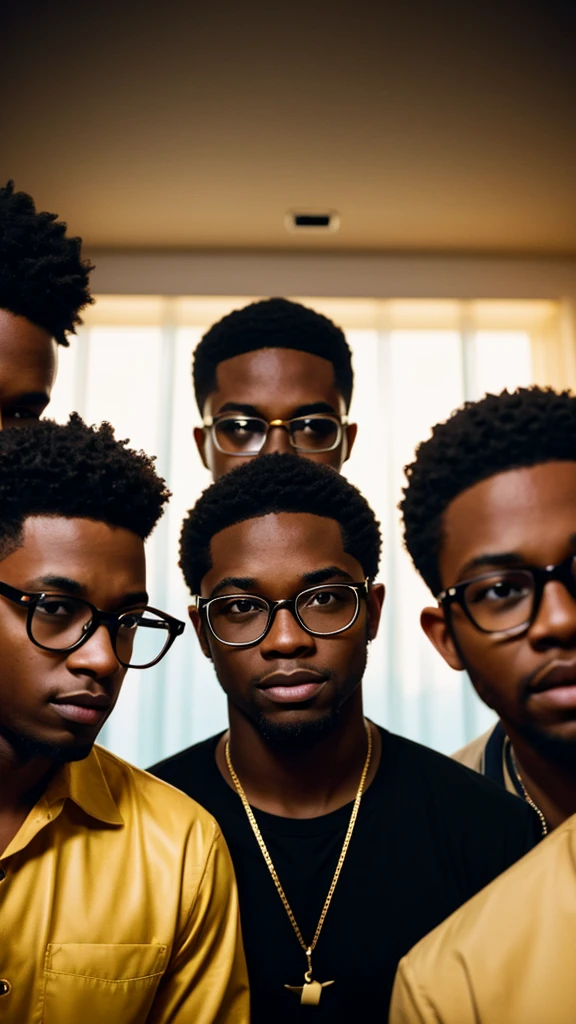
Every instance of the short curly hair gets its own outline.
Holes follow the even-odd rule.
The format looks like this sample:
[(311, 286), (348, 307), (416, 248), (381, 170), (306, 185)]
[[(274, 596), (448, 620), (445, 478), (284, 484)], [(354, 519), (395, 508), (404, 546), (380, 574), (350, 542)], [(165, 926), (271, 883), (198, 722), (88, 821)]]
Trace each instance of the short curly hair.
[(271, 298), (254, 303), (228, 314), (210, 328), (197, 346), (193, 360), (193, 380), (196, 399), (201, 415), (208, 395), (217, 387), (216, 372), (219, 364), (232, 357), (265, 348), (288, 348), (319, 356), (333, 363), (336, 384), (348, 409), (352, 398), (353, 380), (351, 353), (342, 330), (326, 317), (307, 307), (284, 298)]
[(466, 403), (445, 421), (434, 427), (430, 438), (418, 446), (415, 460), (404, 468), (408, 483), (403, 492), (404, 497), (399, 506), (403, 516), (405, 545), (418, 571), (434, 595), (443, 589), (439, 573), (439, 558), (442, 540), (442, 517), (448, 505), (461, 493), (481, 481), (500, 473), (553, 461), (576, 461), (576, 397), (567, 391), (558, 393), (550, 388), (534, 387), (486, 395), (481, 401)]
[(341, 526), (344, 550), (357, 560), (368, 578), (373, 581), (378, 571), (381, 542), (379, 525), (372, 510), (360, 492), (333, 468), (291, 455), (274, 453), (262, 456), (227, 473), (206, 489), (184, 521), (181, 534), (179, 563), (191, 593), (198, 594), (201, 582), (211, 566), (210, 542), (215, 535), (228, 527), (240, 522), (274, 513), (308, 513), (334, 520)]
[(89, 261), (81, 259), (81, 238), (66, 236), (67, 223), (57, 220), (57, 214), (36, 211), (32, 197), (24, 192), (14, 192), (14, 182), (10, 181), (0, 189), (0, 308), (27, 319), (45, 330), (61, 345), (68, 346), (67, 333), (74, 333), (77, 326), (81, 324), (80, 311), (93, 301), (89, 289), (89, 274), (94, 268)]
[(25, 520), (33, 516), (48, 516), (89, 519), (124, 528), (146, 540), (156, 524), (170, 495), (163, 480), (156, 474), (153, 458), (128, 448), (126, 440), (117, 440), (109, 423), (104, 422), (98, 427), (88, 427), (75, 412), (64, 426), (48, 419), (29, 427), (13, 428), (0, 432), (0, 559), (21, 545)]

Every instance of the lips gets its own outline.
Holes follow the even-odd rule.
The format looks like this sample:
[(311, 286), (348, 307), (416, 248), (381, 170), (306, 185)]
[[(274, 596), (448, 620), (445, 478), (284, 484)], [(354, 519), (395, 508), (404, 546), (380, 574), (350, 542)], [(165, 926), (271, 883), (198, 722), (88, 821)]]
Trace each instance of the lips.
[(533, 693), (539, 693), (558, 688), (569, 686), (576, 686), (576, 660), (570, 661), (556, 660), (545, 667), (535, 678), (531, 689)]
[(312, 699), (324, 686), (327, 681), (326, 675), (306, 669), (287, 672), (276, 671), (266, 676), (258, 683), (258, 688), (263, 691), (269, 699), (276, 703), (298, 703)]
[(68, 694), (62, 694), (54, 698), (50, 703), (53, 709), (65, 720), (85, 725), (98, 725), (104, 721), (111, 707), (111, 699), (104, 693), (94, 694), (88, 691), (82, 691)]

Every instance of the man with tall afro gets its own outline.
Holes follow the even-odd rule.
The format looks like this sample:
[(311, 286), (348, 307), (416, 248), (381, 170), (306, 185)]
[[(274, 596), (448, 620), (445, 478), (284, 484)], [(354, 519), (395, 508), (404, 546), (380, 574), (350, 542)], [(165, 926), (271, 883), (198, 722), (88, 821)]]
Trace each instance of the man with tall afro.
[(144, 545), (170, 496), (151, 459), (114, 438), (112, 427), (88, 428), (75, 413), (66, 426), (49, 421), (0, 432), (0, 887), (2, 906), (0, 1017), (5, 1024), (39, 1021), (75, 1024), (248, 1024), (248, 990), (238, 917), (236, 889), (228, 852), (214, 819), (196, 803), (95, 744), (98, 733), (113, 710), (128, 668), (143, 670), (160, 661), (185, 624), (148, 604)]
[(211, 327), (201, 340), (194, 353), (193, 380), (196, 399), (203, 424), (193, 432), (201, 459), (215, 478), (262, 454), (289, 452), (339, 469), (350, 455), (358, 426), (347, 421), (353, 386), (351, 353), (342, 330), (326, 317), (303, 305), (283, 298), (270, 298), (231, 312)]
[(81, 238), (67, 236), (65, 223), (57, 219), (57, 214), (36, 211), (32, 196), (16, 190), (11, 180), (0, 191), (0, 426), (15, 426), (38, 419), (49, 402), (57, 367), (57, 347), (68, 345), (68, 337), (81, 322), (80, 311), (92, 301), (89, 290), (89, 274), (93, 268), (89, 262), (81, 258)]
[(484, 774), (531, 805), (538, 815), (543, 835), (576, 812), (576, 396), (534, 386), (484, 397), (481, 401), (468, 403), (433, 429), (431, 438), (420, 445), (414, 462), (406, 468), (408, 482), (402, 504), (406, 546), (417, 568), (438, 603), (423, 610), (420, 623), (431, 641), (452, 669), (466, 670), (480, 698), (499, 715), (497, 725), (455, 755), (457, 760)]

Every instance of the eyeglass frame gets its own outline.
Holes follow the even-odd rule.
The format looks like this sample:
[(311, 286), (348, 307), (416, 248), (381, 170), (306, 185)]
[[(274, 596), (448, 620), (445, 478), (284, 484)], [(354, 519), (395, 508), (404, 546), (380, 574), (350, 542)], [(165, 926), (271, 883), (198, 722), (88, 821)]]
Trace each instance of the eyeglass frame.
[[(245, 648), (257, 645), (265, 639), (271, 629), (278, 610), (284, 608), (288, 610), (301, 628), (310, 635), (322, 638), (335, 636), (348, 630), (356, 623), (360, 610), (360, 598), (367, 599), (369, 594), (369, 581), (366, 577), (362, 583), (345, 583), (323, 584), (300, 591), (294, 598), (271, 601), (259, 595), (247, 593), (238, 593), (218, 595), (212, 598), (204, 598), (199, 595), (193, 595), (190, 609), (204, 615), (210, 631), (216, 640), (226, 646), (237, 648)], [(209, 610), (211, 604), (217, 601), (234, 598), (243, 599), (255, 598), (268, 606), (268, 617), (266, 626), (260, 636), (252, 641), (240, 642), (234, 642), (222, 640), (215, 631), (210, 621)], [(333, 631), (320, 633), (309, 628), (302, 620), (298, 613), (296, 605), (298, 601), (303, 595), (328, 588), (332, 589), (344, 587), (351, 590), (355, 593), (356, 605), (355, 610), (350, 622), (345, 626)]]
[(491, 636), (509, 636), (518, 635), (529, 630), (537, 618), (546, 584), (552, 581), (557, 581), (563, 584), (570, 595), (576, 600), (576, 580), (571, 570), (576, 560), (576, 554), (572, 554), (561, 562), (543, 567), (533, 566), (521, 566), (502, 570), (502, 574), (523, 572), (531, 575), (534, 585), (533, 606), (529, 618), (517, 626), (502, 630), (488, 630), (478, 625), (474, 619), (466, 604), (465, 591), (468, 586), (494, 577), (497, 573), (493, 571), (461, 582), (440, 592), (436, 598), (439, 605), (450, 615), (452, 603), (457, 603), (462, 609), (468, 619), (478, 631)]
[[(132, 666), (122, 661), (116, 650), (116, 640), (121, 618), (127, 615), (134, 614), (134, 610), (127, 610), (119, 613), (105, 612), (83, 598), (55, 592), (26, 592), (0, 581), (0, 595), (27, 610), (26, 631), (29, 639), (38, 648), (56, 654), (72, 653), (86, 643), (102, 624), (107, 628), (115, 656), (120, 665), (125, 668), (138, 668), (142, 670), (155, 666), (167, 653), (177, 637), (184, 632), (185, 623), (166, 613), (147, 605), (141, 610), (152, 612), (168, 623), (168, 642), (157, 658), (144, 666)], [(92, 619), (80, 639), (72, 645), (62, 648), (47, 647), (34, 638), (32, 631), (32, 622), (37, 605), (44, 598), (50, 598), (79, 601), (86, 605), (92, 612)]]
[[(286, 430), (290, 445), (294, 450), (311, 454), (318, 454), (333, 451), (342, 443), (345, 428), (348, 424), (348, 415), (339, 416), (335, 413), (313, 413), (301, 416), (295, 416), (288, 419), (281, 419), (277, 418), (269, 421), (260, 416), (239, 414), (235, 417), (233, 413), (221, 413), (214, 417), (206, 416), (203, 420), (203, 427), (211, 432), (213, 442), (218, 451), (225, 455), (233, 457), (254, 457), (260, 454), (265, 445), (271, 427), (280, 427)], [(242, 451), (234, 452), (223, 449), (218, 441), (215, 428), (221, 420), (234, 418), (252, 420), (265, 424), (266, 428), (262, 444), (256, 452), (246, 452)], [(338, 435), (336, 441), (327, 448), (316, 449), (299, 447), (293, 442), (289, 426), (294, 421), (314, 418), (328, 419), (335, 422), (338, 427)]]

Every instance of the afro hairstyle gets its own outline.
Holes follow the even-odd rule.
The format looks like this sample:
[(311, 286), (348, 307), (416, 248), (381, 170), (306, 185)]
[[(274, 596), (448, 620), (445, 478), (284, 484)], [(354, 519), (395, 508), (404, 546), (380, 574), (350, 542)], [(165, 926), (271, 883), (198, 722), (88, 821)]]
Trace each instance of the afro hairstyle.
[(206, 489), (184, 521), (181, 534), (180, 565), (191, 594), (199, 593), (202, 580), (211, 567), (210, 542), (216, 534), (234, 524), (273, 513), (308, 513), (334, 520), (341, 526), (344, 550), (359, 562), (367, 578), (374, 580), (378, 570), (381, 542), (379, 525), (372, 510), (360, 492), (332, 468), (295, 455), (275, 453), (259, 457), (227, 473)]
[(103, 423), (97, 428), (88, 426), (74, 412), (65, 426), (46, 419), (29, 427), (13, 428), (0, 432), (0, 558), (4, 558), (21, 545), (25, 520), (33, 516), (84, 518), (127, 529), (143, 539), (148, 537), (161, 515), (170, 495), (163, 480), (156, 474), (153, 458), (128, 448), (126, 441), (117, 440), (109, 423)]
[(196, 401), (201, 414), (208, 396), (217, 387), (216, 372), (219, 364), (232, 357), (265, 348), (284, 348), (297, 350), (324, 358), (332, 363), (337, 387), (349, 409), (353, 386), (353, 375), (351, 353), (342, 330), (326, 317), (305, 306), (283, 298), (271, 298), (254, 303), (228, 314), (210, 328), (198, 344), (193, 358), (193, 378)]
[(439, 558), (442, 540), (442, 516), (447, 507), (457, 496), (477, 483), (500, 473), (553, 461), (576, 461), (576, 397), (567, 391), (558, 393), (551, 389), (533, 386), (510, 392), (506, 390), (497, 395), (489, 394), (479, 401), (467, 402), (444, 422), (434, 427), (430, 438), (418, 446), (415, 460), (405, 468), (407, 482), (399, 508), (403, 515), (405, 545), (416, 568), (433, 594), (438, 594), (443, 589), (439, 573)]
[(68, 345), (66, 333), (75, 333), (76, 326), (82, 323), (78, 312), (93, 300), (89, 291), (89, 274), (95, 268), (87, 261), (81, 259), (81, 239), (77, 237), (66, 237), (66, 223), (57, 220), (57, 214), (36, 211), (32, 197), (24, 192), (14, 192), (14, 183), (10, 180), (5, 187), (0, 187), (0, 308), (27, 319), (45, 330), (61, 345)]

